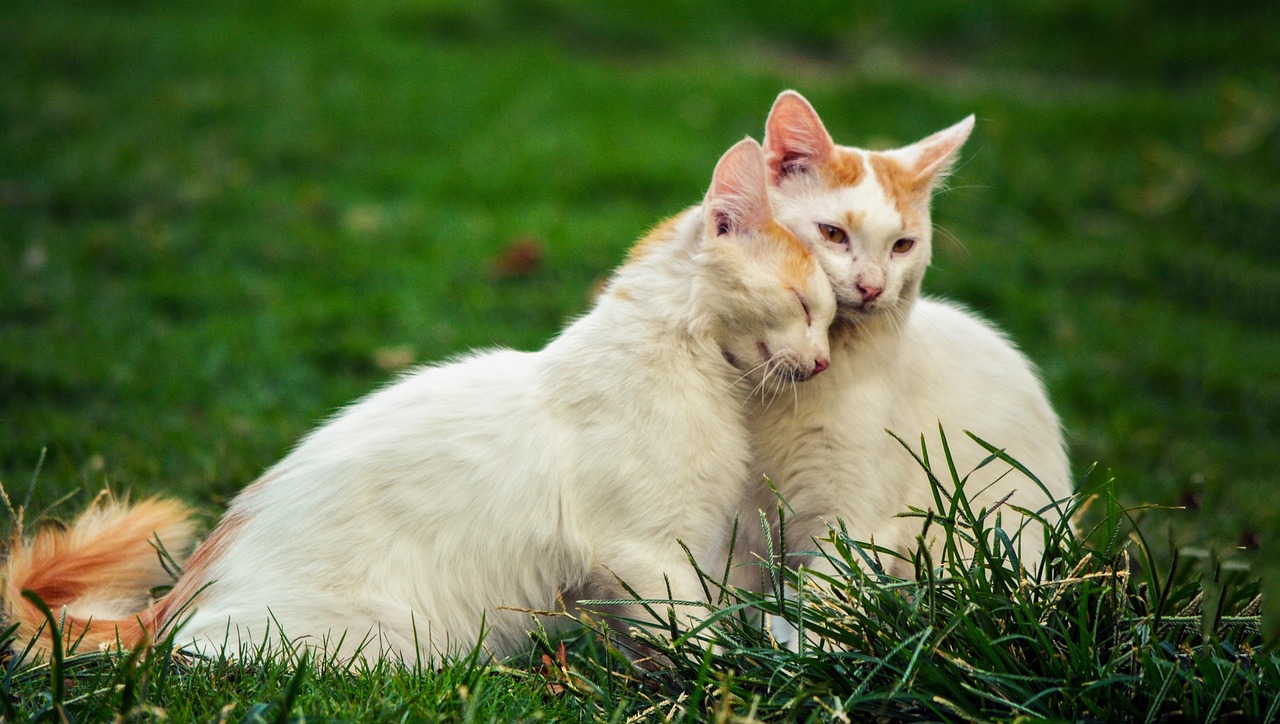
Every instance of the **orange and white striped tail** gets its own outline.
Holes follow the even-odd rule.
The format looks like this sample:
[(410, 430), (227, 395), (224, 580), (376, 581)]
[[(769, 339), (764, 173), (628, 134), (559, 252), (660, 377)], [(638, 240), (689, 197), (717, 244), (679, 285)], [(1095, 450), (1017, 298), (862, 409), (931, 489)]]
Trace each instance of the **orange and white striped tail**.
[(0, 566), (2, 585), (0, 595), (5, 621), (19, 624), (14, 646), (20, 650), (38, 635), (39, 639), (31, 651), (47, 658), (54, 638), (41, 610), (21, 593), (31, 591), (48, 605), (62, 629), (62, 646), (76, 645), (80, 651), (118, 645), (128, 649), (149, 641), (163, 622), (162, 605), (151, 604), (150, 590), (173, 583), (172, 575), (165, 569), (155, 545), (157, 538), (174, 560), (180, 563), (192, 547), (194, 526), (189, 508), (173, 500), (151, 499), (132, 505), (103, 497), (68, 526), (47, 526), (27, 540), (17, 531)]

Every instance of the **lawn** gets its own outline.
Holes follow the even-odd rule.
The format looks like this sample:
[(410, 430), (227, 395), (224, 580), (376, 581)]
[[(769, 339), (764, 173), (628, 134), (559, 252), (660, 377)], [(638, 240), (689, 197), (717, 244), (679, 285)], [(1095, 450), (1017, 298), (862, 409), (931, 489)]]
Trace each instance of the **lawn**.
[[(1168, 556), (1165, 531), (1193, 553), (1255, 566), (1280, 529), (1280, 170), (1280, 4), (1237, 3), (1229, 14), (1201, 4), (1098, 0), (948, 4), (747, 3), (494, 1), (87, 2), (0, 2), (0, 483), (37, 512), (74, 493), (59, 511), (73, 511), (100, 489), (180, 495), (215, 519), (228, 500), (320, 420), (407, 367), (483, 345), (535, 349), (589, 304), (593, 288), (649, 225), (700, 199), (718, 154), (745, 134), (760, 136), (770, 102), (782, 88), (797, 88), (813, 102), (838, 142), (881, 147), (908, 142), (975, 112), (979, 121), (949, 190), (935, 202), (939, 233), (926, 291), (960, 300), (1001, 325), (1038, 363), (1067, 429), (1074, 468), (1089, 488), (1112, 477), (1121, 502), (1185, 507), (1146, 514), (1157, 555)], [(226, 688), (221, 701), (271, 699)]]

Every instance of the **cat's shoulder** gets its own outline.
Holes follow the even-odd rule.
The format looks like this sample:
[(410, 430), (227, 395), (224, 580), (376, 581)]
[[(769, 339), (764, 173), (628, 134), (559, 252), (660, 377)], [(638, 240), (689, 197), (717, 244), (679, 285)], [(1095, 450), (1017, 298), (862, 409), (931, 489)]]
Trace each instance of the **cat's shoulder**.
[(361, 407), (411, 402), (424, 397), (455, 397), (472, 393), (489, 396), (504, 388), (504, 383), (530, 375), (534, 372), (536, 353), (519, 351), (506, 348), (492, 348), (472, 351), (435, 362), (409, 368), (355, 405)]
[(1004, 384), (1016, 385), (1015, 380), (1024, 380), (1028, 385), (1039, 378), (1036, 368), (1006, 332), (996, 324), (961, 303), (936, 297), (920, 298), (911, 313), (907, 327), (906, 338), (907, 354), (911, 364), (922, 374), (941, 374), (947, 377), (1000, 378)]
[(929, 339), (971, 349), (985, 347), (1015, 351), (1017, 347), (1006, 332), (995, 323), (960, 302), (936, 297), (921, 297), (912, 309), (907, 327), (908, 335), (918, 341)]

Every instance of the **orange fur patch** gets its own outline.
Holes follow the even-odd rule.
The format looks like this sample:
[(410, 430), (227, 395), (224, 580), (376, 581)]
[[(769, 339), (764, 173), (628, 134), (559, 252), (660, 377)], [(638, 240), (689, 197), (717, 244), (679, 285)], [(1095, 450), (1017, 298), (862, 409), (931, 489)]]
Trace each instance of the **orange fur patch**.
[(843, 218), (844, 226), (843, 228), (852, 235), (856, 231), (860, 230), (865, 222), (866, 211), (846, 211)]
[(79, 597), (95, 591), (118, 591), (145, 590), (164, 583), (156, 551), (152, 546), (152, 538), (158, 534), (167, 547), (172, 546), (175, 558), (180, 561), (190, 543), (189, 509), (176, 501), (148, 500), (131, 507), (113, 504), (106, 508), (88, 510), (67, 529), (42, 529), (30, 542), (11, 552), (6, 567), (7, 583), (35, 592), (52, 607), (67, 605)]
[(675, 215), (660, 222), (655, 226), (643, 237), (631, 247), (624, 265), (635, 261), (641, 258), (654, 248), (658, 247), (674, 238), (676, 226), (682, 215)]
[(916, 162), (915, 167), (923, 182), (927, 185), (930, 178), (930, 174), (923, 173), (932, 167), (946, 156), (952, 149), (947, 143), (937, 143), (925, 147), (921, 152), (919, 157)]
[[(232, 506), (214, 529), (196, 549), (184, 566), (180, 579), (169, 592), (155, 605), (155, 618), (163, 627), (174, 624), (174, 618), (190, 608), (203, 590), (211, 582), (209, 575), (212, 564), (221, 558), (248, 518), (241, 507)], [(267, 473), (244, 488), (235, 499), (240, 506), (277, 476)]]
[[(218, 525), (194, 552), (184, 568), (180, 580), (157, 605), (157, 620), (168, 624), (171, 617), (177, 615), (184, 607), (188, 607), (209, 582), (208, 577), (210, 567), (217, 560), (223, 556), (230, 542), (245, 522), (246, 518), (240, 511), (232, 510), (225, 515)], [(251, 490), (252, 485), (240, 494)]]
[(827, 183), (833, 186), (853, 187), (860, 183), (865, 175), (865, 165), (863, 159), (863, 154), (855, 150), (843, 148), (836, 148), (825, 160), (819, 168), (819, 172)]
[(99, 597), (126, 601), (135, 600), (143, 606), (150, 588), (170, 581), (151, 542), (157, 535), (176, 560), (181, 560), (190, 543), (191, 527), (188, 508), (175, 501), (153, 499), (134, 505), (111, 502), (89, 508), (67, 528), (44, 528), (28, 542), (16, 534), (5, 557), (3, 591), (5, 616), (19, 624), (19, 645), (39, 634), (38, 651), (47, 654), (53, 643), (53, 633), (36, 605), (22, 596), (22, 591), (31, 591), (47, 604), (63, 628), (62, 646), (70, 646), (78, 641), (81, 649), (117, 644), (130, 648), (146, 642), (156, 620), (153, 606), (120, 620), (93, 619), (68, 613), (64, 607), (73, 607), (79, 599)]
[(916, 209), (923, 195), (928, 193), (930, 177), (926, 174), (920, 174), (889, 157), (881, 154), (870, 154), (869, 159), (877, 179), (888, 199), (892, 201), (903, 221), (904, 228), (914, 228), (919, 221)]
[(788, 229), (775, 221), (769, 220), (763, 232), (774, 242), (773, 248), (779, 249), (783, 255), (783, 264), (780, 274), (780, 279), (785, 285), (801, 289), (806, 288), (810, 277), (814, 271), (816, 264), (815, 258), (806, 245)]
[[(153, 608), (149, 608), (134, 616), (120, 620), (86, 619), (69, 616), (63, 620), (62, 646), (76, 645), (76, 651), (81, 652), (119, 647), (125, 651), (140, 646), (150, 646), (153, 642), (153, 637), (159, 628)], [(42, 639), (52, 645), (52, 637), (42, 635)]]

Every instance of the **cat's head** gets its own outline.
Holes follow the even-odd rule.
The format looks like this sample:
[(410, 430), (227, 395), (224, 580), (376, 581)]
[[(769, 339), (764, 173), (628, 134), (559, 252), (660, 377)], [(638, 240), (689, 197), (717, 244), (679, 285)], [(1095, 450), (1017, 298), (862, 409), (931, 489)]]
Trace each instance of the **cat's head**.
[(803, 380), (825, 369), (829, 361), (828, 330), (836, 312), (833, 290), (813, 252), (789, 230), (775, 221), (768, 197), (768, 179), (762, 149), (756, 141), (746, 138), (727, 151), (717, 165), (703, 204), (703, 235), (697, 256), (702, 272), (697, 279), (699, 312), (727, 360), (755, 383), (764, 385)]
[(932, 193), (945, 179), (974, 124), (973, 116), (911, 145), (887, 151), (871, 151), (835, 145), (812, 106), (795, 91), (785, 91), (778, 97), (768, 117), (764, 147), (777, 218), (811, 246), (831, 281), (842, 318), (857, 320), (869, 314), (904, 312), (918, 295), (922, 278), (931, 258), (932, 225), (929, 206)]

